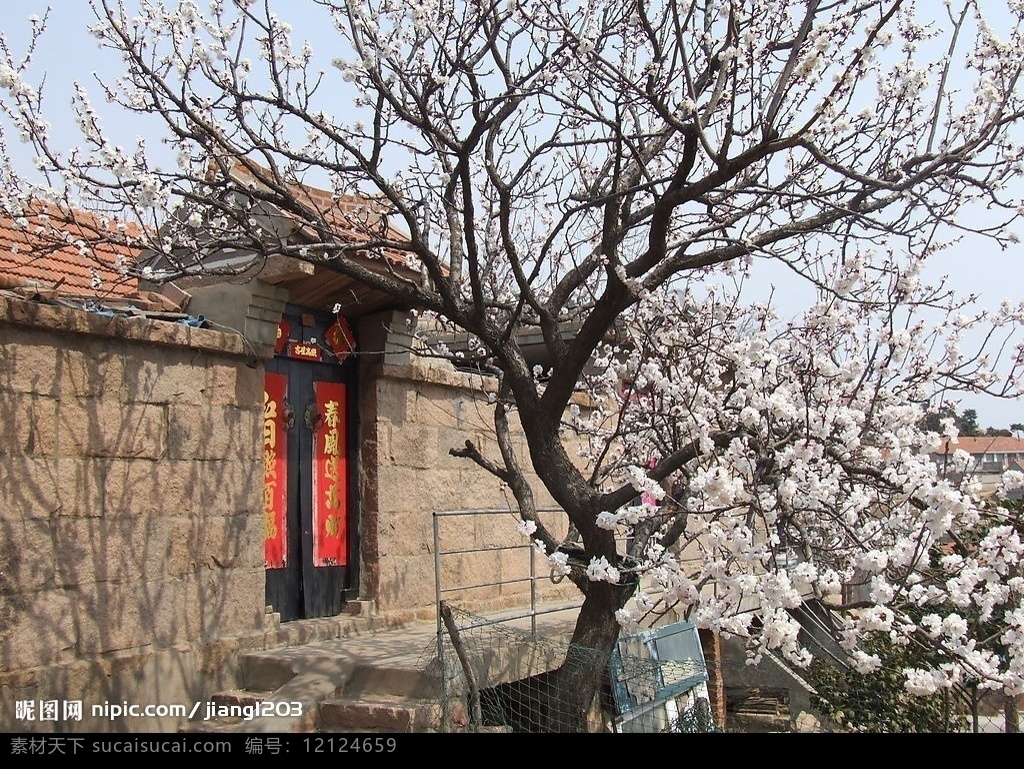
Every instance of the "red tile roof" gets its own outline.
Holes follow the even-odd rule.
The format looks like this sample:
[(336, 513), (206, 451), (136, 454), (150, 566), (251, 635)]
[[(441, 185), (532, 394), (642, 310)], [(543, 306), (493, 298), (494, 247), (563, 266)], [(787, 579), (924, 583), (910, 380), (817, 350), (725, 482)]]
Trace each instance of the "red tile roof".
[[(318, 239), (307, 221), (319, 219), (337, 231), (337, 236), (354, 245), (383, 240), (399, 243), (408, 242), (408, 235), (391, 226), (387, 216), (388, 202), (385, 198), (335, 193), (307, 185), (286, 182), (287, 188), (297, 202), (310, 211), (306, 220), (295, 217), (299, 224), (299, 231), (314, 242)], [(273, 179), (273, 172), (254, 162), (249, 169), (240, 159), (232, 159), (227, 170), (235, 182), (254, 188), (267, 188), (264, 178)], [(410, 267), (410, 253), (394, 247), (375, 247), (374, 252), (392, 266)], [(208, 178), (215, 178), (220, 172), (218, 161), (211, 161), (208, 170)]]
[(41, 290), (56, 289), (62, 294), (103, 297), (136, 295), (138, 289), (138, 280), (126, 274), (123, 268), (132, 266), (141, 250), (128, 244), (140, 233), (137, 228), (118, 224), (91, 213), (40, 204), (20, 216), (6, 216), (0, 213), (0, 287), (9, 288), (36, 283)]
[(1011, 437), (982, 436), (972, 437), (960, 436), (957, 443), (948, 442), (936, 454), (951, 454), (958, 450), (963, 450), (970, 454), (975, 455), (990, 453), (1024, 453), (1024, 440)]

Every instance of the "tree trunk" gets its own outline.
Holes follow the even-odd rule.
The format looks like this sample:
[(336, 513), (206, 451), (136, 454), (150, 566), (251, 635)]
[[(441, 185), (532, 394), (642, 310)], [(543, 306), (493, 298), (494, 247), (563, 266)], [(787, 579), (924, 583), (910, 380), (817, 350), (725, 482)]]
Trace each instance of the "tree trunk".
[(1004, 715), (1005, 733), (1019, 733), (1019, 705), (1017, 697), (1006, 695), (1004, 703)]
[(590, 585), (579, 615), (566, 657), (552, 679), (552, 687), (544, 713), (544, 730), (552, 732), (588, 732), (588, 714), (607, 675), (609, 659), (618, 638), (620, 627), (614, 615), (623, 600), (624, 587), (596, 581)]

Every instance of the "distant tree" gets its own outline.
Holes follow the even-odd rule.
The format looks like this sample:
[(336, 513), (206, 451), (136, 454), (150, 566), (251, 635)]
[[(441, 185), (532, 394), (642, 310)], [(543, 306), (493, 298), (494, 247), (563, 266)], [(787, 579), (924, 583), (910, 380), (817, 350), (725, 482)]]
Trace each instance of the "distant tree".
[(921, 421), (921, 427), (944, 435), (945, 428), (943, 421), (951, 418), (959, 436), (974, 437), (981, 434), (977, 419), (977, 411), (973, 409), (966, 409), (959, 413), (954, 405), (946, 403), (937, 409), (927, 411)]
[(977, 411), (974, 409), (965, 409), (960, 416), (958, 420), (958, 426), (960, 430), (960, 434), (967, 437), (978, 437), (981, 433), (981, 428), (979, 428)]
[(918, 644), (896, 644), (886, 633), (871, 633), (863, 647), (867, 653), (877, 656), (881, 663), (879, 669), (870, 676), (865, 676), (848, 667), (824, 657), (816, 660), (804, 674), (815, 690), (813, 704), (842, 730), (870, 733), (938, 733), (964, 730), (968, 725), (962, 703), (957, 701), (956, 690), (945, 689), (926, 695), (914, 695), (907, 691), (905, 669), (934, 666), (941, 663), (941, 656)]
[(1024, 434), (1024, 424), (1018, 423), (1014, 423), (1010, 425), (1010, 429), (1016, 438), (1021, 438)]
[(985, 428), (984, 436), (989, 437), (1013, 437), (1010, 429), (990, 427)]

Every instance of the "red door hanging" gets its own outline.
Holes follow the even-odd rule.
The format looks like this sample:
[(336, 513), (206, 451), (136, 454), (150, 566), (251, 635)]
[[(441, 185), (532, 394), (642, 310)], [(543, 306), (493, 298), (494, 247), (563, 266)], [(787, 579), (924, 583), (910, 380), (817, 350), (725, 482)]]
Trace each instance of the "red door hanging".
[(314, 383), (317, 413), (321, 416), (316, 425), (313, 443), (313, 554), (314, 566), (347, 566), (347, 521), (348, 505), (346, 396), (346, 384), (320, 381)]
[(264, 439), (264, 509), (265, 531), (265, 564), (268, 569), (285, 568), (287, 552), (287, 502), (288, 498), (287, 479), (287, 435), (285, 423), (285, 400), (287, 396), (287, 378), (284, 374), (266, 373), (265, 378), (263, 435)]

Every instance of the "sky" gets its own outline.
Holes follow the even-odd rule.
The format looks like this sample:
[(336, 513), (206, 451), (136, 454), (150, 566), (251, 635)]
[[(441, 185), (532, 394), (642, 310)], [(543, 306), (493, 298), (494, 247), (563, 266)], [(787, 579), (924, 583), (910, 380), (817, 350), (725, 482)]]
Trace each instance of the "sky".
[[(62, 113), (68, 118), (62, 122), (60, 108), (67, 104), (73, 79), (81, 80), (93, 96), (104, 126), (118, 140), (130, 146), (137, 135), (154, 136), (146, 145), (153, 154), (163, 151), (156, 139), (161, 123), (154, 119), (151, 125), (133, 116), (127, 120), (121, 119), (99, 100), (98, 89), (88, 76), (93, 69), (108, 75), (119, 71), (118, 62), (98, 46), (85, 27), (94, 19), (87, 1), (79, 0), (17, 0), (5, 4), (2, 30), (13, 52), (24, 51), (29, 38), (29, 15), (41, 16), (52, 6), (43, 45), (35, 56), (30, 81), (37, 82), (45, 72), (45, 94), (56, 143), (63, 147), (73, 146), (77, 138), (77, 127), (66, 110)], [(1024, 300), (1024, 245), (1002, 252), (990, 241), (962, 245), (931, 257), (928, 274), (931, 278), (949, 274), (952, 285), (960, 292), (978, 294), (980, 306), (995, 307), (1004, 299), (1016, 302)], [(1024, 423), (1024, 402), (973, 396), (962, 399), (961, 408), (975, 408), (981, 426), (1009, 427), (1011, 423)], [(806, 303), (805, 287), (790, 282), (779, 272), (769, 272), (756, 290), (761, 299), (771, 291), (783, 315), (787, 304), (797, 308)], [(302, 25), (303, 3), (281, 3), (280, 16), (292, 23), (297, 33), (309, 28), (322, 30), (324, 25)], [(17, 157), (23, 156), (25, 171), (31, 169), (31, 154), (27, 147), (11, 146), (9, 150)], [(327, 44), (319, 45), (314, 37), (314, 51), (331, 50)]]

